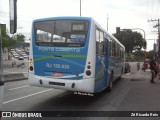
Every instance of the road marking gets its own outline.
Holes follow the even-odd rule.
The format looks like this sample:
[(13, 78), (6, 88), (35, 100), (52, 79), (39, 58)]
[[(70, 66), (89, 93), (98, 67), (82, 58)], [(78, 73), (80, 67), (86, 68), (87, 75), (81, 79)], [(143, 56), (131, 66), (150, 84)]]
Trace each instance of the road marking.
[(53, 90), (54, 89), (48, 89), (46, 90), (32, 94), (18, 98), (14, 99), (4, 102), (2, 103), (5, 104), (16, 101), (22, 99), (36, 95), (46, 92)]
[(14, 88), (8, 89), (10, 90), (14, 90), (22, 88), (29, 87), (31, 85), (25, 85), (27, 86), (23, 86)]
[(27, 72), (20, 72), (16, 71), (18, 72), (6, 71), (2, 71), (5, 73), (29, 73)]

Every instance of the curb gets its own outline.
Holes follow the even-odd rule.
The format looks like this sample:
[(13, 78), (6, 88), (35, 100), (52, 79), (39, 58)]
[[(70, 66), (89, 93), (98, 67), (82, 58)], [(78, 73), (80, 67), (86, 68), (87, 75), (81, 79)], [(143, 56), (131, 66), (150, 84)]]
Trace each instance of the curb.
[(5, 84), (7, 82), (9, 82), (21, 80), (25, 80), (29, 78), (25, 77), (23, 73), (17, 73), (15, 74), (4, 74), (3, 76)]
[(12, 82), (17, 81), (27, 80), (29, 78), (23, 78), (21, 79), (16, 79), (8, 80), (4, 80), (4, 83)]

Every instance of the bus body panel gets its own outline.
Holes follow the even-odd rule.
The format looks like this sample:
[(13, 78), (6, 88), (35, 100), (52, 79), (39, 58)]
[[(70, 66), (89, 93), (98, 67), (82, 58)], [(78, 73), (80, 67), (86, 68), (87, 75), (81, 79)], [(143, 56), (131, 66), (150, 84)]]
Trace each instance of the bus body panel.
[[(33, 67), (33, 70), (29, 70), (29, 84), (35, 86), (51, 88), (62, 89), (67, 90), (84, 92), (93, 93), (101, 92), (102, 91), (109, 86), (110, 75), (113, 74), (113, 81), (120, 77), (122, 73), (122, 69), (124, 68), (124, 60), (118, 60), (118, 58), (111, 57), (110, 50), (110, 39), (114, 39), (116, 43), (120, 45), (124, 49), (123, 45), (120, 42), (107, 32), (102, 29), (92, 18), (78, 17), (56, 17), (54, 18), (49, 18), (34, 20), (32, 26), (32, 36), (30, 54), (30, 67)], [(61, 21), (61, 20), (86, 21), (88, 21), (88, 30), (87, 35), (86, 42), (84, 46), (78, 47), (53, 46), (47, 43), (47, 45), (43, 44), (37, 45), (35, 41), (36, 37), (37, 37), (36, 33), (35, 24), (40, 22), (51, 21), (55, 21), (54, 24), (56, 24), (56, 21)], [(104, 41), (106, 53), (102, 55), (97, 55), (96, 52), (97, 52), (96, 31), (97, 27), (104, 32), (105, 36)], [(45, 31), (51, 31), (47, 28), (46, 26)], [(41, 28), (45, 25), (39, 27), (41, 31)]]
[[(87, 91), (91, 93), (93, 93), (94, 89), (94, 66), (95, 68), (94, 61), (94, 55), (89, 55), (87, 56), (88, 53), (92, 53), (95, 49), (91, 47), (96, 43), (92, 42), (89, 42), (90, 36), (92, 36), (90, 32), (87, 33), (86, 43), (84, 47), (59, 47), (37, 46), (35, 42), (36, 37), (34, 32), (36, 31), (33, 26), (32, 30), (33, 31), (32, 40), (31, 44), (32, 48), (30, 56), (30, 60), (32, 60), (32, 64), (34, 67), (34, 71), (30, 71), (29, 80), (30, 85), (56, 88), (76, 91), (80, 91), (84, 92)], [(65, 20), (87, 20), (89, 23), (88, 31), (90, 30), (91, 24), (90, 26), (91, 21), (90, 19), (80, 18), (81, 19), (70, 18), (66, 19), (65, 17)], [(88, 76), (84, 73), (88, 70), (87, 65), (92, 66), (91, 75)], [(65, 84), (65, 86), (49, 84), (50, 83), (51, 83), (54, 82), (58, 84), (63, 83)], [(64, 18), (52, 18), (50, 19), (45, 19), (48, 20), (60, 20)], [(39, 80), (42, 80), (43, 84), (40, 84)], [(61, 72), (63, 75), (58, 76)], [(73, 89), (72, 85), (75, 84)], [(39, 20), (34, 21), (38, 22)], [(33, 25), (34, 26), (34, 22), (33, 23), (32, 27)]]
[[(79, 80), (71, 80), (63, 79), (57, 78), (59, 79), (54, 78), (54, 79), (50, 77), (51, 78), (47, 77), (43, 77), (32, 74), (30, 74), (29, 77), (29, 84), (33, 86), (43, 87), (50, 88), (60, 89), (74, 91), (86, 92), (90, 93), (94, 93), (94, 78), (91, 78)], [(40, 79), (42, 82), (42, 84), (40, 84)], [(74, 83), (74, 87), (72, 87), (73, 85)], [(54, 86), (54, 83), (57, 83), (55, 84)], [(56, 85), (56, 84), (58, 84), (60, 85)]]
[[(38, 49), (42, 49), (42, 47), (36, 47), (32, 50), (37, 52), (32, 53), (35, 54), (33, 60), (34, 58), (34, 61), (35, 75), (44, 76), (53, 76), (54, 73), (58, 73), (59, 72), (63, 73), (63, 77), (64, 76), (78, 75), (84, 73), (84, 68), (86, 63), (86, 59), (87, 57), (85, 52), (88, 50), (77, 49), (79, 50), (77, 51), (84, 51), (82, 52), (77, 53), (71, 52), (65, 52), (67, 53), (61, 52), (54, 52), (50, 51), (44, 52), (46, 51), (41, 51)], [(55, 49), (60, 50), (62, 49), (58, 47), (54, 47)], [(72, 50), (72, 48), (65, 48), (68, 50)], [(39, 53), (41, 52), (42, 54)], [(46, 48), (45, 46), (44, 48)], [(40, 68), (42, 69), (39, 69)], [(79, 69), (76, 69), (77, 68)]]

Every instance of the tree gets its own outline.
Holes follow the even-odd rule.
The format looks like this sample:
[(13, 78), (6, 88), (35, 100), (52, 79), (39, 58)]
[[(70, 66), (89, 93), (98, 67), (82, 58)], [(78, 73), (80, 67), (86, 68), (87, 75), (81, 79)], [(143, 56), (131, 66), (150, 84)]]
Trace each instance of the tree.
[(6, 28), (2, 27), (1, 31), (2, 35), (2, 49), (6, 48), (10, 48), (12, 46), (10, 45), (15, 46), (16, 45), (16, 41), (11, 39), (7, 32), (6, 33)]
[(113, 34), (125, 47), (127, 53), (131, 53), (134, 51), (132, 50), (136, 50), (140, 51), (143, 47), (145, 50), (146, 46), (146, 42), (143, 38), (141, 34), (137, 32), (133, 32), (132, 30), (123, 30), (122, 32), (121, 30), (119, 34)]
[(24, 42), (25, 40), (25, 36), (22, 34), (18, 34), (14, 36), (15, 40), (16, 38), (18, 42), (19, 41)]
[(2, 27), (1, 32), (2, 30), (1, 34), (2, 32), (2, 48), (4, 49), (6, 46), (8, 49), (9, 45), (9, 42), (10, 38), (8, 34), (6, 33), (6, 29)]

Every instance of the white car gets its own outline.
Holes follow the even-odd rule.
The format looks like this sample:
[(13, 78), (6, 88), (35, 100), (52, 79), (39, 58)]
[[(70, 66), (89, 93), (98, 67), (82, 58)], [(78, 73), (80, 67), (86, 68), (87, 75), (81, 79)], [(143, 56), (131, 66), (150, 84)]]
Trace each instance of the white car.
[(28, 58), (28, 55), (23, 55), (22, 54), (23, 58)]
[(20, 56), (16, 53), (14, 53), (13, 56), (14, 58), (18, 58)]
[(15, 49), (11, 49), (10, 51), (15, 51)]
[(23, 58), (28, 58), (28, 55), (24, 53), (22, 54)]

